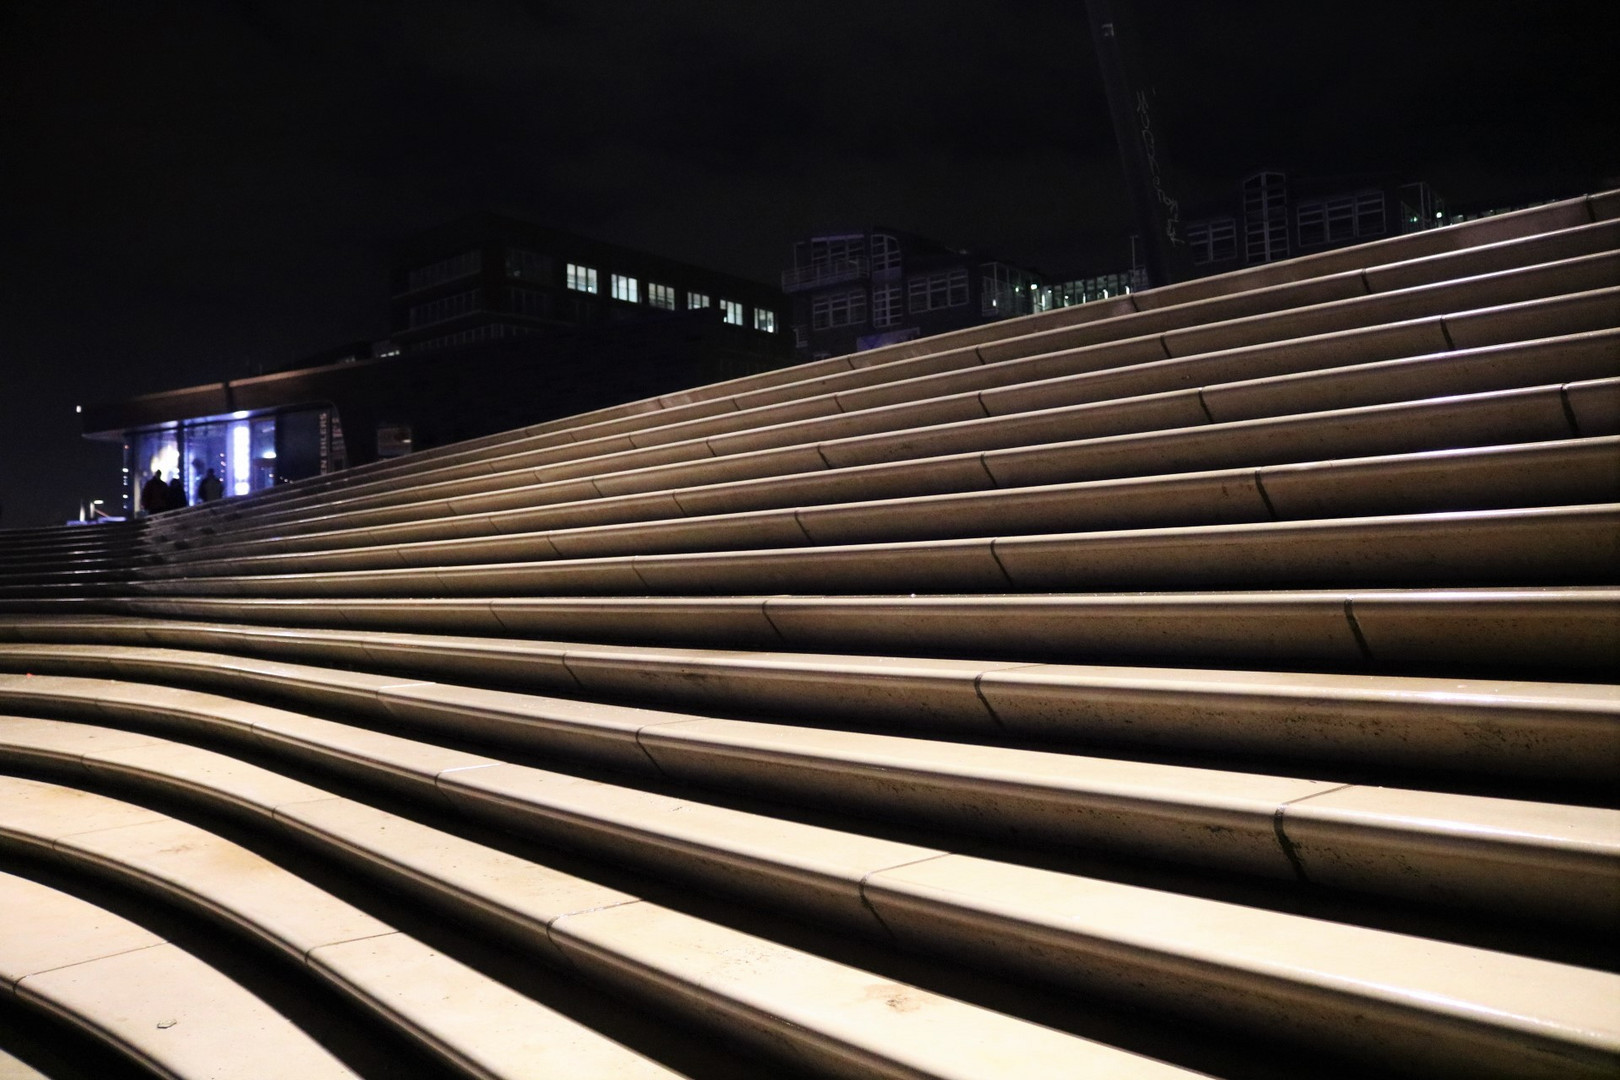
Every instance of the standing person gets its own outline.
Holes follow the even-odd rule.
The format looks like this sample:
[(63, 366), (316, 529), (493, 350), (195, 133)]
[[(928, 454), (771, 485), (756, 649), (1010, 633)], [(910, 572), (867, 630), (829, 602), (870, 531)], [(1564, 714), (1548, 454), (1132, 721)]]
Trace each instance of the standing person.
[(189, 504), (180, 471), (176, 470), (172, 479), (168, 482), (167, 491), (166, 509), (184, 508)]
[(159, 513), (167, 508), (168, 487), (163, 480), (159, 470), (154, 469), (151, 476), (142, 487), (140, 494), (141, 512), (147, 515)]
[(197, 502), (204, 503), (215, 501), (223, 496), (223, 482), (210, 467), (203, 478), (199, 481), (197, 489)]

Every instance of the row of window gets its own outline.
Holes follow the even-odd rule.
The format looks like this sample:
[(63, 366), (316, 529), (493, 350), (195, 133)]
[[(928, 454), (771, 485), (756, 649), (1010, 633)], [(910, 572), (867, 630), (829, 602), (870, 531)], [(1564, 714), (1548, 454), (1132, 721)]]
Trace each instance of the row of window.
[(481, 290), (474, 289), (411, 306), (408, 313), (408, 325), (412, 328), (427, 326), (482, 309)]
[(841, 235), (817, 237), (793, 245), (793, 265), (782, 273), (783, 288), (789, 291), (808, 289), (868, 276), (879, 279), (898, 277), (901, 271), (902, 257), (900, 241), (896, 237), (879, 233), (870, 234), (853, 233)]
[[(1384, 194), (1379, 190), (1298, 203), (1295, 212), (1298, 244), (1303, 247), (1354, 241), (1383, 235), (1387, 229)], [(1286, 211), (1274, 202), (1257, 200), (1256, 212), (1245, 220), (1245, 254), (1250, 262), (1270, 261), (1287, 255)], [(1198, 266), (1237, 258), (1237, 221), (1230, 216), (1190, 224), (1186, 235), (1193, 263)]]
[[(968, 301), (968, 273), (965, 267), (935, 273), (914, 275), (907, 282), (907, 309), (913, 314), (967, 305)], [(818, 294), (811, 301), (812, 329), (822, 330), (852, 325), (865, 325), (868, 315), (868, 290), (858, 288)], [(893, 327), (903, 319), (900, 285), (875, 285), (870, 292), (872, 325), (876, 327)]]
[(815, 295), (812, 300), (812, 328), (818, 330), (829, 329), (849, 325), (864, 325), (867, 317), (867, 293), (863, 288)]
[[(412, 306), (409, 311), (409, 324), (412, 328), (428, 326), (484, 309), (482, 291), (476, 289)], [(550, 318), (553, 313), (552, 296), (545, 292), (523, 288), (508, 288), (506, 292), (509, 312), (537, 318)], [(639, 294), (636, 280), (612, 274), (612, 294), (615, 299), (638, 303)], [(672, 287), (648, 284), (649, 302), (652, 306), (674, 311), (675, 294)], [(723, 299), (719, 303), (723, 321), (732, 325), (745, 326), (745, 307), (739, 302)], [(436, 344), (461, 344), (493, 336), (488, 327), (432, 340)], [(757, 307), (753, 313), (753, 325), (756, 330), (771, 333), (776, 331), (775, 312)], [(703, 309), (712, 305), (708, 294), (688, 292), (689, 310)], [(576, 316), (585, 317), (585, 311), (575, 311)]]
[(550, 281), (554, 264), (553, 260), (548, 256), (524, 249), (508, 249), (506, 256), (506, 269), (509, 277), (525, 279), (545, 283)]
[[(599, 279), (597, 269), (569, 262), (566, 269), (565, 283), (569, 289), (590, 294), (598, 293)], [(615, 273), (609, 275), (609, 294), (613, 299), (631, 303), (642, 303), (641, 282), (636, 278)], [(646, 301), (649, 306), (665, 310), (676, 310), (676, 292), (675, 287), (648, 281), (646, 285)], [(724, 323), (745, 326), (744, 304), (720, 298), (719, 305)], [(775, 312), (762, 308), (755, 308), (753, 322), (755, 330), (772, 333), (776, 331)], [(712, 306), (713, 301), (707, 293), (686, 291), (686, 310), (700, 310)]]
[[(409, 271), (407, 288), (412, 291), (479, 273), (482, 268), (482, 253), (474, 250)], [(522, 249), (509, 249), (506, 254), (507, 276), (545, 283), (550, 281), (554, 263), (549, 256)], [(565, 282), (568, 289), (594, 294), (599, 293), (599, 276), (596, 269), (573, 263), (567, 263)], [(636, 303), (641, 302), (640, 282), (633, 277), (613, 273), (610, 277), (610, 295), (615, 299)], [(667, 310), (676, 309), (676, 290), (671, 286), (647, 282), (647, 302), (651, 306)], [(710, 307), (708, 294), (692, 291), (687, 293), (689, 309)], [(418, 305), (411, 310), (426, 310), (430, 305)], [(428, 321), (436, 321), (445, 316), (436, 316)]]
[(828, 271), (844, 267), (855, 268), (868, 268), (873, 274), (881, 275), (899, 270), (901, 263), (900, 243), (896, 237), (874, 232), (869, 239), (863, 234), (848, 234), (835, 236), (817, 237), (795, 246), (795, 265), (801, 269), (817, 269)]
[(552, 297), (550, 293), (524, 288), (509, 288), (507, 292), (509, 303), (509, 310), (513, 313), (538, 318), (550, 318), (553, 313)]
[(524, 336), (536, 332), (530, 328), (505, 324), (487, 324), (458, 332), (421, 341), (409, 346), (412, 352), (469, 344), (481, 341), (494, 340)]
[(1094, 301), (1127, 294), (1145, 286), (1145, 278), (1139, 271), (1123, 272), (1057, 283), (1039, 290), (1037, 297), (1037, 306), (1039, 310), (1073, 306)]
[(480, 272), (482, 268), (482, 252), (476, 249), (408, 271), (407, 280), (408, 290), (413, 291)]
[(1039, 282), (1028, 271), (1000, 262), (988, 262), (981, 265), (980, 314), (994, 318), (1007, 318), (1028, 314), (1037, 309), (1040, 298)]
[(1300, 203), (1297, 210), (1298, 241), (1301, 247), (1357, 240), (1381, 235), (1386, 231), (1384, 194), (1380, 191), (1369, 191), (1339, 197)]
[(968, 281), (966, 268), (958, 268), (953, 270), (927, 275), (913, 275), (908, 281), (908, 308), (914, 313), (966, 305), (968, 301)]
[[(482, 250), (474, 249), (409, 271), (407, 278), (407, 291), (415, 291), (461, 278), (480, 274), (483, 267)], [(554, 263), (550, 257), (529, 250), (513, 248), (506, 251), (506, 272), (509, 277), (544, 282), (550, 279)]]
[[(930, 275), (918, 275), (907, 283), (908, 304), (903, 306), (901, 285), (875, 285), (871, 290), (855, 289), (820, 294), (812, 299), (812, 328), (822, 330), (867, 324), (884, 330), (900, 325), (908, 308), (913, 315), (967, 304), (967, 270), (957, 269)], [(1025, 294), (1026, 282), (1002, 282), (987, 276), (981, 296), (982, 314), (1004, 317), (1119, 295), (1141, 285), (1129, 275), (1119, 274), (1038, 287)], [(426, 326), (483, 308), (479, 289), (414, 306), (411, 310), (411, 326)], [(521, 288), (507, 289), (509, 312), (546, 319), (553, 315), (553, 298), (549, 293)], [(418, 343), (417, 348), (462, 344), (526, 332), (514, 327), (484, 326)], [(1230, 256), (1235, 245), (1235, 224), (1229, 219), (1193, 226), (1192, 234), (1209, 227)], [(722, 299), (718, 303), (724, 323), (740, 326), (747, 325), (745, 306), (739, 302)], [(752, 320), (753, 329), (769, 333), (778, 331), (774, 311), (756, 307)], [(674, 290), (666, 286), (648, 285), (648, 303), (673, 309)], [(706, 294), (688, 293), (688, 305), (692, 310), (712, 306)], [(618, 299), (627, 299), (635, 295), (621, 284)], [(580, 308), (574, 316), (587, 319), (589, 312)]]
[[(1123, 295), (1144, 287), (1146, 282), (1140, 270), (1045, 285), (1019, 269), (992, 263), (983, 265), (980, 295), (980, 313), (993, 318), (1005, 318)], [(867, 324), (879, 329), (897, 328), (905, 314), (900, 285), (874, 285), (871, 290), (851, 289), (823, 293), (812, 298), (810, 326), (794, 325), (796, 346), (808, 346), (808, 332)], [(906, 283), (911, 314), (967, 305), (968, 270), (961, 268), (929, 275), (917, 275)]]

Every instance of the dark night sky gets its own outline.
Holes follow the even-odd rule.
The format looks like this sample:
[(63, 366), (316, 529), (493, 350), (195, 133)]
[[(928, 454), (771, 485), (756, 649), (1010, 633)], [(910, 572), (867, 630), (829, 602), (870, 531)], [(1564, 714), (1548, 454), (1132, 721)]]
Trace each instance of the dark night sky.
[[(772, 281), (793, 238), (827, 226), (886, 224), (1043, 266), (1074, 250), (1122, 251), (1129, 215), (1081, 0), (768, 0), (554, 3), (547, 0), (106, 2), (4, 0), (0, 23), (0, 526), (39, 525), (74, 515), (80, 498), (117, 496), (118, 452), (80, 439), (74, 404), (245, 375), (346, 340), (383, 336), (389, 250), (402, 235), (479, 208), (496, 208), (700, 264)], [(1309, 176), (1389, 171), (1429, 181), (1456, 206), (1479, 207), (1620, 186), (1613, 57), (1620, 5), (1610, 3), (1243, 0), (1139, 0), (1139, 24), (1166, 154), (1187, 196), (1222, 192), (1262, 165)]]

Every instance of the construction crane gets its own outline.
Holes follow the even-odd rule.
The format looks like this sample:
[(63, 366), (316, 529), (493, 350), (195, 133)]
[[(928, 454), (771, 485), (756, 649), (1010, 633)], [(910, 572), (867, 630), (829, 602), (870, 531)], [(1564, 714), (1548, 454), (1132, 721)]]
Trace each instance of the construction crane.
[(1141, 238), (1147, 272), (1151, 285), (1165, 285), (1189, 277), (1191, 265), (1178, 201), (1171, 195), (1160, 162), (1158, 140), (1152, 124), (1149, 94), (1142, 76), (1139, 55), (1131, 25), (1120, 16), (1128, 17), (1127, 0), (1084, 0), (1133, 209), (1136, 230)]

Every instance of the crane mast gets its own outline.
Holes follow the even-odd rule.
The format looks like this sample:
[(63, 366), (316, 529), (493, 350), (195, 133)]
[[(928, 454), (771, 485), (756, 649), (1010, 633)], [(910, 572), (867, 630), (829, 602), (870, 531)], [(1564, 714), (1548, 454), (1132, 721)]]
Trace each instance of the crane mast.
[(1145, 263), (1151, 285), (1165, 285), (1190, 277), (1190, 267), (1179, 203), (1171, 194), (1161, 166), (1158, 143), (1152, 124), (1149, 95), (1142, 78), (1131, 25), (1120, 20), (1122, 0), (1084, 0), (1132, 206), (1136, 229), (1142, 241)]

